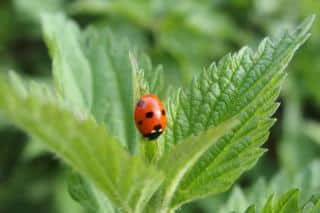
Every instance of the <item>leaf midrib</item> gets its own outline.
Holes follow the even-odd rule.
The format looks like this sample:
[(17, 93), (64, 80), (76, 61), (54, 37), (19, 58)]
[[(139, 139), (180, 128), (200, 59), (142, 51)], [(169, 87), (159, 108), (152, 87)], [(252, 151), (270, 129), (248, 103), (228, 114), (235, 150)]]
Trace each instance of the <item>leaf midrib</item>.
[[(235, 133), (230, 140), (230, 144), (229, 142), (226, 146), (225, 145), (221, 152), (216, 155), (215, 159), (216, 159), (220, 156), (225, 153), (227, 148), (228, 148), (232, 145), (231, 141), (233, 140), (236, 135)], [(189, 181), (189, 186), (193, 185), (194, 182), (204, 173), (205, 173), (206, 169), (210, 167), (212, 163), (208, 164), (206, 167), (205, 166), (196, 178), (192, 178), (194, 179), (190, 182)], [(264, 93), (264, 91), (267, 87), (268, 89), (268, 85), (266, 86), (262, 89), (261, 90), (257, 95), (256, 97), (257, 97), (262, 93)], [(246, 124), (250, 122), (252, 118), (255, 114), (254, 112), (251, 117), (250, 115), (250, 118), (246, 120), (244, 124)], [(252, 102), (248, 103), (246, 107), (250, 107), (248, 106), (255, 101), (257, 100), (255, 99), (253, 99)], [(240, 127), (239, 129), (241, 129)]]
[[(267, 76), (269, 75), (274, 76), (271, 78), (274, 78), (275, 77), (277, 73), (273, 72), (264, 72), (264, 74), (259, 77), (254, 83), (254, 84), (247, 89), (244, 93), (245, 94), (246, 94), (253, 88), (262, 80)], [(268, 84), (261, 88), (261, 89), (259, 93), (249, 102), (245, 105), (244, 106), (242, 111), (245, 111), (251, 104), (255, 102), (261, 93), (263, 93), (264, 90), (270, 86)], [(298, 39), (297, 40), (287, 47), (285, 52), (287, 52), (293, 47), (297, 46), (299, 42), (297, 41)], [(252, 70), (259, 64), (257, 62), (259, 61), (265, 52), (265, 49), (267, 48), (264, 48), (262, 53), (259, 56), (259, 57), (254, 66), (253, 66), (249, 69)], [(273, 62), (267, 66), (266, 66), (264, 70), (268, 70), (268, 69), (278, 63)], [(288, 53), (284, 55), (281, 60), (283, 60), (287, 58)], [(218, 156), (221, 155), (222, 152), (218, 153), (217, 157)], [(203, 169), (201, 173), (200, 174), (205, 172), (205, 169)], [(209, 165), (204, 168), (207, 168), (212, 164), (209, 164)], [(275, 82), (274, 88), (275, 86), (277, 85), (275, 84), (280, 82)], [(228, 147), (231, 145), (229, 144), (226, 146)], [(224, 150), (227, 148), (225, 147), (222, 149)], [(276, 49), (274, 49), (274, 52), (276, 52)], [(244, 79), (241, 84), (242, 85), (244, 81)], [(194, 179), (191, 183), (195, 181)], [(276, 56), (272, 57), (273, 58)], [(242, 60), (240, 63), (241, 64)], [(246, 76), (248, 75), (247, 73)]]

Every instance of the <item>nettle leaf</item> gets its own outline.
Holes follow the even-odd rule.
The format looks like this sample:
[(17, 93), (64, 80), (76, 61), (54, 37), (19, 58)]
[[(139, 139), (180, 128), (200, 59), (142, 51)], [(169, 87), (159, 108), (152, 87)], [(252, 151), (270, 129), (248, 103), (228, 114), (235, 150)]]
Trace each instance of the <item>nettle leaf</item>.
[(100, 212), (99, 210), (99, 206), (97, 202), (97, 199), (94, 199), (94, 194), (90, 187), (88, 182), (84, 180), (81, 176), (75, 173), (73, 173), (69, 175), (68, 186), (69, 193), (73, 199), (81, 204), (89, 213), (94, 212)]
[(69, 193), (74, 200), (80, 203), (85, 210), (89, 213), (112, 213), (116, 212), (116, 211), (110, 203), (106, 196), (103, 195), (95, 186), (91, 184), (91, 182), (80, 176), (80, 175), (76, 173), (72, 173), (69, 175), (68, 182), (68, 187)]
[(298, 204), (299, 190), (295, 189), (292, 190), (280, 196), (278, 200), (275, 204), (273, 210), (273, 212), (277, 212), (281, 213), (288, 212), (286, 213), (294, 212), (298, 212), (299, 210)]
[[(153, 194), (162, 182), (162, 176), (158, 170), (152, 166), (145, 164), (142, 158), (135, 156), (131, 156), (128, 151), (121, 146), (118, 140), (111, 136), (104, 126), (97, 123), (92, 117), (72, 112), (64, 106), (45, 96), (37, 96), (34, 89), (30, 90), (23, 94), (14, 87), (6, 82), (3, 77), (0, 77), (0, 112), (8, 118), (11, 122), (27, 132), (33, 137), (45, 145), (50, 150), (63, 160), (99, 189), (112, 203), (116, 207), (123, 211), (132, 212), (141, 212)], [(38, 86), (34, 83), (33, 87)]]
[[(313, 196), (308, 202), (301, 206), (299, 203), (299, 190), (295, 189), (293, 189), (281, 195), (275, 199), (275, 195), (271, 195), (264, 205), (262, 209), (255, 210), (255, 209), (254, 205), (251, 206), (245, 211), (254, 213), (256, 212), (269, 213), (289, 213), (296, 212), (311, 213), (316, 212), (320, 210), (318, 204), (320, 200), (318, 196)], [(236, 211), (239, 212), (241, 211)]]
[(315, 195), (314, 195), (303, 205), (303, 209), (302, 212), (305, 213), (313, 213), (320, 212), (320, 195), (319, 193)]
[(129, 48), (126, 42), (116, 40), (108, 30), (93, 28), (89, 28), (83, 31), (73, 22), (68, 20), (62, 15), (44, 15), (42, 21), (44, 36), (52, 58), (53, 64), (53, 74), (57, 89), (60, 95), (74, 108), (87, 111), (93, 115), (98, 122), (104, 122), (112, 133), (119, 138), (120, 142), (128, 147), (131, 152), (134, 152), (137, 142), (137, 137), (133, 119), (134, 98), (133, 87), (133, 75), (129, 59)]
[[(262, 196), (260, 195), (268, 195), (272, 194), (279, 195), (284, 193), (293, 188), (297, 188), (301, 192), (299, 199), (301, 203), (310, 203), (310, 199), (314, 203), (316, 199), (315, 195), (319, 192), (320, 186), (319, 180), (320, 176), (320, 160), (316, 160), (305, 167), (305, 168), (293, 176), (291, 173), (286, 173), (286, 170), (281, 171), (274, 176), (268, 183), (262, 178), (257, 181), (251, 186), (245, 190), (241, 190), (238, 186), (235, 186), (230, 195), (227, 202), (219, 207), (219, 212), (223, 213), (228, 211), (237, 210), (241, 212), (251, 204), (254, 204), (257, 209), (262, 209), (267, 201), (268, 197)], [(313, 196), (313, 200), (309, 198)]]
[(298, 202), (299, 192), (297, 189), (293, 189), (283, 194), (275, 201), (273, 201), (273, 195), (271, 196), (270, 197), (264, 207), (262, 212), (265, 213), (284, 213), (299, 212)]
[(264, 151), (260, 146), (265, 142), (269, 134), (269, 129), (275, 121), (269, 117), (274, 113), (278, 106), (275, 102), (279, 94), (281, 83), (285, 75), (284, 70), (296, 51), (306, 40), (310, 36), (309, 31), (315, 17), (310, 17), (293, 32), (284, 34), (278, 41), (271, 41), (268, 37), (262, 41), (255, 53), (248, 47), (242, 49), (236, 54), (225, 56), (217, 65), (213, 64), (196, 76), (188, 88), (179, 92), (174, 100), (169, 103), (169, 126), (161, 142), (165, 148), (165, 152), (169, 152), (178, 144), (183, 143), (184, 139), (191, 135), (197, 135), (212, 126), (216, 126), (236, 115), (240, 117), (240, 124), (237, 128), (210, 146), (202, 155), (197, 162), (184, 176), (181, 180), (170, 205), (174, 209), (186, 202), (212, 194), (220, 193), (228, 189), (237, 178), (245, 171), (251, 168), (257, 161)]
[(64, 16), (60, 15), (53, 16), (49, 15), (44, 15), (43, 18), (42, 23), (45, 39), (52, 58), (53, 72), (54, 78), (56, 85), (55, 85), (59, 93), (63, 98), (69, 102), (71, 106), (78, 107), (81, 109), (91, 108), (93, 100), (92, 93), (92, 76), (89, 62), (81, 49), (80, 43), (80, 29), (71, 21), (68, 22)]
[(135, 51), (135, 53), (130, 52), (130, 61), (134, 76), (134, 82), (133, 80), (134, 86), (135, 98), (137, 99), (141, 97), (142, 95), (147, 94), (156, 94), (159, 96), (163, 95), (165, 92), (164, 84), (163, 67), (159, 65), (155, 67), (154, 68), (150, 58), (146, 55), (142, 54), (138, 55)]
[(256, 209), (254, 205), (253, 205), (249, 207), (248, 207), (245, 212), (246, 213), (255, 213), (256, 211)]
[(282, 193), (288, 190), (290, 186), (291, 187), (293, 186), (296, 188), (300, 189), (301, 193), (301, 198), (304, 203), (311, 195), (312, 195), (318, 192), (320, 188), (320, 182), (318, 181), (320, 178), (320, 160), (316, 160), (307, 165), (306, 164), (304, 169), (303, 169), (293, 177), (291, 173), (284, 173), (286, 172), (282, 171), (279, 173), (273, 178), (271, 180), (268, 187), (267, 188), (275, 192)]
[(162, 212), (168, 212), (170, 208), (170, 203), (173, 198), (181, 180), (183, 179), (185, 175), (195, 164), (207, 149), (213, 144), (221, 137), (223, 136), (239, 123), (236, 119), (231, 119), (231, 120), (212, 128), (197, 136), (192, 136), (185, 140), (184, 142), (177, 145), (169, 152), (164, 154), (158, 162), (159, 166), (166, 175), (166, 179), (163, 185), (164, 189), (163, 194), (163, 198), (161, 206)]

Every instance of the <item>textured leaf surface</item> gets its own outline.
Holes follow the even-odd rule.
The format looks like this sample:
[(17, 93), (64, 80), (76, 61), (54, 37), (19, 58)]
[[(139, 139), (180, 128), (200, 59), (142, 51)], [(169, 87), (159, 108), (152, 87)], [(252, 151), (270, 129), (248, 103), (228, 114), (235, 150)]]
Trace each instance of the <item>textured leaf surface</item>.
[(286, 213), (294, 212), (298, 212), (299, 211), (298, 202), (299, 191), (296, 189), (294, 189), (280, 196), (278, 200), (275, 204), (273, 210), (273, 212)]
[(135, 98), (137, 99), (141, 97), (142, 95), (150, 93), (153, 94), (158, 94), (156, 95), (161, 96), (164, 94), (165, 90), (163, 83), (164, 83), (163, 74), (163, 69), (161, 65), (159, 65), (155, 67), (154, 68), (151, 59), (147, 56), (142, 54), (138, 55), (137, 53), (130, 53), (130, 61), (134, 76), (134, 86)]
[(301, 203), (299, 199), (299, 190), (295, 189), (294, 189), (285, 193), (280, 196), (272, 203), (272, 198), (271, 196), (269, 200), (264, 207), (263, 212), (278, 213), (278, 212), (282, 213), (301, 212), (306, 213), (319, 212), (320, 209), (318, 205), (319, 199), (320, 201), (319, 196), (312, 196), (310, 200), (306, 203), (303, 205), (299, 204)]
[(73, 199), (81, 204), (85, 210), (89, 213), (114, 213), (115, 211), (111, 205), (110, 204), (110, 203), (103, 194), (96, 189), (96, 187), (91, 184), (78, 174), (74, 173), (71, 173), (68, 179), (68, 185), (69, 193)]
[(252, 206), (248, 207), (245, 212), (246, 213), (255, 213), (256, 212), (255, 207), (253, 204)]
[[(299, 190), (295, 189), (293, 189), (275, 198), (272, 194), (269, 198), (264, 205), (264, 207), (260, 209), (258, 207), (256, 210), (254, 204), (247, 208), (246, 213), (250, 212), (251, 213), (256, 213), (254, 212), (261, 213), (300, 213), (298, 212), (305, 213), (310, 213), (317, 212), (320, 210), (319, 206), (317, 206), (319, 201), (319, 197), (312, 197), (308, 202), (303, 205), (300, 205), (299, 194)], [(233, 212), (242, 212), (242, 211), (238, 209), (234, 209), (235, 211)]]
[(133, 85), (133, 75), (130, 65), (128, 47), (125, 42), (116, 40), (107, 30), (92, 28), (81, 31), (78, 26), (61, 15), (45, 15), (42, 22), (44, 34), (53, 62), (53, 71), (54, 77), (58, 91), (71, 106), (90, 112), (98, 121), (106, 123), (111, 132), (120, 139), (121, 144), (128, 146), (129, 150), (133, 152), (136, 146), (137, 138), (133, 120), (133, 106), (134, 102)]
[(223, 136), (239, 123), (238, 123), (236, 119), (231, 119), (231, 120), (221, 124), (219, 126), (212, 128), (197, 136), (192, 136), (185, 140), (184, 142), (177, 145), (169, 152), (164, 155), (159, 161), (159, 166), (166, 175), (166, 179), (163, 185), (165, 189), (163, 194), (163, 198), (161, 206), (161, 212), (168, 212), (170, 208), (170, 203), (174, 196), (176, 191), (179, 186), (180, 182), (189, 171), (208, 148), (214, 143), (221, 137)]
[[(44, 95), (39, 95), (40, 89), (33, 89), (22, 93), (9, 84), (0, 76), (0, 112), (2, 113), (16, 125), (47, 146), (47, 148), (56, 154), (69, 165), (89, 180), (117, 207), (126, 212), (141, 212), (148, 201), (161, 183), (162, 178), (158, 171), (154, 168), (145, 164), (141, 158), (132, 156), (121, 146), (117, 140), (108, 133), (104, 126), (97, 124), (95, 120), (89, 117), (86, 117), (79, 113), (75, 114), (65, 109), (65, 107)], [(33, 88), (38, 86), (34, 83)]]
[(167, 152), (177, 144), (181, 143), (185, 137), (207, 130), (210, 126), (215, 126), (222, 122), (227, 120), (236, 115), (240, 116), (241, 125), (236, 129), (212, 145), (182, 180), (172, 203), (172, 207), (177, 207), (185, 202), (211, 194), (218, 193), (227, 190), (239, 176), (254, 165), (264, 151), (260, 147), (268, 137), (269, 129), (275, 121), (269, 118), (277, 108), (275, 101), (279, 93), (282, 79), (286, 75), (283, 71), (300, 45), (302, 45), (309, 36), (309, 30), (315, 17), (311, 17), (293, 32), (284, 34), (280, 39), (274, 42), (267, 38), (259, 46), (256, 52), (248, 48), (244, 48), (235, 54), (224, 57), (218, 64), (214, 64), (197, 76), (186, 90), (178, 94), (176, 99), (170, 104), (169, 115), (169, 127), (162, 142)]
[(271, 196), (265, 205), (262, 212), (265, 213), (273, 213), (277, 212), (278, 213), (282, 213), (299, 212), (298, 204), (298, 200), (299, 192), (297, 189), (293, 189), (293, 190), (286, 192), (288, 193), (282, 194), (274, 203), (273, 200), (273, 196)]

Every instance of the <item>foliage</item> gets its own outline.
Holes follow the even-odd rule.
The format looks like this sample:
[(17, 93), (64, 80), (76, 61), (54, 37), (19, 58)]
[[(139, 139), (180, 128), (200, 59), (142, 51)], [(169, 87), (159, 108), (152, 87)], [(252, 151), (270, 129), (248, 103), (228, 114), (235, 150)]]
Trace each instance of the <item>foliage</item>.
[[(80, 0), (6, 1), (0, 2), (0, 71), (15, 69), (20, 77), (11, 74), (9, 84), (4, 83), (0, 93), (12, 94), (34, 100), (34, 111), (48, 104), (59, 112), (66, 112), (75, 123), (88, 120), (102, 128), (123, 151), (116, 159), (126, 156), (130, 159), (137, 159), (137, 167), (143, 166), (152, 173), (150, 190), (143, 195), (121, 196), (131, 200), (127, 211), (146, 207), (145, 211), (177, 209), (182, 212), (221, 212), (227, 206), (229, 210), (239, 210), (251, 212), (262, 210), (270, 195), (274, 194), (270, 209), (275, 209), (280, 195), (294, 188), (299, 188), (299, 193), (291, 191), (293, 204), (305, 213), (315, 208), (319, 189), (317, 182), (319, 147), (318, 125), (319, 87), (319, 21), (316, 21), (311, 31), (313, 35), (295, 57), (289, 68), (289, 78), (283, 83), (283, 67), (278, 67), (278, 62), (285, 64), (293, 52), (286, 48), (277, 56), (269, 46), (286, 46), (281, 40), (284, 29), (289, 28), (292, 33), (286, 34), (288, 40), (299, 40), (292, 29), (302, 18), (318, 11), (320, 6), (317, 1), (281, 0), (267, 2), (263, 0), (209, 1), (186, 0), (178, 4), (171, 1), (146, 0), (138, 1)], [(0, 135), (3, 140), (0, 146), (0, 212), (68, 212), (79, 212), (81, 206), (84, 212), (119, 212), (124, 211), (105, 188), (98, 186), (91, 173), (80, 171), (87, 165), (70, 169), (74, 164), (61, 155), (54, 157), (47, 150), (46, 140), (27, 136), (11, 124), (19, 125), (4, 112), (0, 119)], [(150, 92), (157, 94), (166, 101), (169, 119), (169, 127), (156, 143), (150, 143), (140, 138), (135, 130), (132, 115), (135, 99), (141, 95)], [(255, 52), (247, 47), (237, 53), (225, 56), (219, 63), (203, 68), (226, 53), (231, 52), (245, 45), (256, 46), (265, 34), (273, 35), (272, 43), (267, 40)], [(240, 75), (244, 60), (269, 65), (268, 69), (263, 66), (251, 69), (248, 77)], [(270, 117), (277, 108), (275, 102), (281, 85), (285, 85), (279, 100), (282, 104), (275, 117), (279, 120), (274, 126), (269, 137), (269, 129), (274, 122)], [(33, 115), (42, 115), (42, 111), (26, 114), (32, 120), (48, 130), (46, 117), (34, 119)], [(260, 61), (255, 58), (265, 48), (275, 60)], [(249, 85), (238, 84), (238, 79), (227, 80), (232, 72)], [(138, 173), (137, 186), (150, 178)], [(122, 186), (118, 190), (123, 192), (131, 188), (130, 184), (124, 185), (120, 181), (115, 183)], [(65, 120), (61, 117), (48, 120), (59, 124)], [(279, 74), (279, 83), (267, 81)], [(81, 130), (70, 127), (70, 134), (76, 134)], [(82, 204), (78, 206), (68, 195), (67, 187), (72, 198)], [(216, 131), (224, 125), (230, 126), (224, 131)], [(233, 183), (237, 183), (237, 187), (226, 193)], [(51, 84), (51, 66), (54, 79), (54, 88)], [(244, 172), (253, 167), (260, 157), (259, 163), (249, 172)], [(58, 164), (58, 157), (68, 164)], [(209, 197), (196, 202), (188, 203), (203, 197)], [(240, 87), (251, 87), (247, 92)], [(259, 147), (269, 138), (264, 148)], [(88, 144), (97, 144), (91, 138)], [(56, 11), (60, 15), (48, 15)], [(255, 84), (251, 79), (256, 79), (259, 83)], [(125, 180), (124, 176), (114, 179)], [(151, 64), (163, 64), (158, 67)], [(140, 197), (140, 203), (134, 202)], [(269, 54), (261, 54), (267, 58)], [(272, 95), (272, 87), (276, 92)]]
[[(240, 212), (244, 211), (252, 204), (254, 204), (257, 210), (261, 209), (262, 210), (265, 203), (267, 203), (268, 199), (267, 195), (273, 195), (271, 194), (279, 195), (283, 194), (288, 191), (293, 187), (299, 190), (299, 204), (305, 204), (304, 207), (309, 202), (312, 197), (317, 197), (319, 191), (320, 185), (318, 181), (320, 174), (320, 164), (319, 160), (313, 162), (293, 177), (286, 171), (282, 171), (277, 174), (267, 183), (265, 179), (261, 178), (244, 191), (239, 186), (235, 186), (232, 191), (228, 199), (220, 208), (219, 212), (229, 212), (235, 210)], [(265, 195), (267, 196), (260, 196)]]
[[(319, 204), (320, 200), (319, 198), (314, 198), (307, 202), (304, 206), (300, 207), (298, 201), (299, 203), (299, 191), (295, 189), (293, 189), (279, 196), (275, 201), (273, 195), (270, 196), (261, 211), (257, 211), (259, 212), (268, 213), (279, 212), (283, 213), (288, 212), (309, 212), (311, 213), (316, 212), (320, 210)], [(247, 213), (250, 212), (256, 212), (255, 208), (254, 206), (250, 206), (246, 211)]]
[[(300, 45), (309, 37), (309, 31), (314, 17), (309, 18), (293, 32), (284, 34), (278, 41), (274, 42), (267, 38), (260, 44), (256, 54), (249, 48), (245, 48), (233, 55), (227, 55), (217, 65), (213, 64), (194, 78), (189, 89), (183, 89), (172, 98), (169, 104), (170, 124), (163, 139), (158, 141), (160, 156), (154, 161), (146, 162), (143, 151), (133, 154), (136, 146), (132, 115), (136, 85), (133, 76), (142, 74), (131, 72), (127, 48), (103, 31), (90, 27), (82, 33), (78, 27), (60, 14), (43, 16), (43, 26), (44, 34), (53, 62), (53, 71), (56, 90), (52, 91), (46, 86), (32, 82), (25, 85), (15, 74), (11, 77), (13, 84), (8, 84), (5, 79), (1, 80), (0, 97), (0, 108), (2, 113), (15, 124), (30, 134), (83, 176), (75, 176), (71, 181), (70, 194), (91, 212), (106, 211), (106, 205), (115, 211), (134, 212), (147, 211), (146, 208), (160, 212), (174, 211), (184, 203), (202, 197), (222, 192), (228, 189), (244, 171), (250, 169), (265, 151), (260, 147), (268, 137), (268, 131), (274, 122), (270, 117), (278, 106), (275, 102), (284, 76), (283, 71)], [(59, 34), (64, 29), (64, 35)], [(131, 60), (132, 66), (136, 63)]]

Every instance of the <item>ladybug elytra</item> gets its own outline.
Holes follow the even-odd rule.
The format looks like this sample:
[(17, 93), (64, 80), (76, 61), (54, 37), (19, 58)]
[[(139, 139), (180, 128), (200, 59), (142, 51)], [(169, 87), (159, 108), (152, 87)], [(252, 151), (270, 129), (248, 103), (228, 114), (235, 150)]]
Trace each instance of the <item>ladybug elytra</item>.
[(155, 139), (161, 135), (166, 127), (167, 121), (166, 116), (166, 112), (164, 108), (164, 106), (160, 99), (156, 96), (151, 94), (147, 94), (140, 98), (137, 103), (134, 114), (134, 117), (136, 125), (140, 133), (145, 137), (151, 140)]

